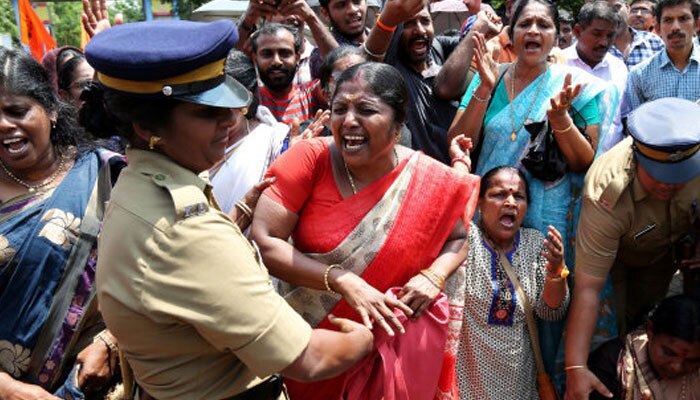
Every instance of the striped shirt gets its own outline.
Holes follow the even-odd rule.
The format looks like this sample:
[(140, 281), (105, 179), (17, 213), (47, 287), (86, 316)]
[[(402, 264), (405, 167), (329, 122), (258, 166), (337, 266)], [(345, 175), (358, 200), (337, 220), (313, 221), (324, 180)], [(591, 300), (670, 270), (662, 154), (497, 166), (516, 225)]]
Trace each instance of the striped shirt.
[(629, 69), (654, 55), (660, 50), (665, 48), (663, 41), (660, 37), (652, 33), (643, 31), (639, 31), (629, 27), (630, 32), (632, 36), (632, 41), (630, 44), (630, 50), (627, 59), (625, 60), (624, 55), (614, 46), (611, 47), (609, 51), (611, 54), (624, 61), (628, 69)]
[(666, 51), (662, 51), (635, 67), (630, 71), (625, 92), (627, 104), (626, 111), (623, 111), (623, 116), (645, 102), (667, 97), (676, 97), (696, 101), (700, 98), (700, 50), (699, 46), (693, 46), (688, 63), (683, 70), (679, 71), (671, 61)]
[(279, 122), (286, 124), (291, 124), (296, 117), (301, 122), (313, 118), (315, 113), (322, 106), (316, 95), (319, 84), (318, 80), (313, 81), (302, 85), (293, 84), (292, 88), (286, 97), (280, 98), (273, 96), (265, 86), (259, 86), (259, 95), (260, 103), (268, 108)]

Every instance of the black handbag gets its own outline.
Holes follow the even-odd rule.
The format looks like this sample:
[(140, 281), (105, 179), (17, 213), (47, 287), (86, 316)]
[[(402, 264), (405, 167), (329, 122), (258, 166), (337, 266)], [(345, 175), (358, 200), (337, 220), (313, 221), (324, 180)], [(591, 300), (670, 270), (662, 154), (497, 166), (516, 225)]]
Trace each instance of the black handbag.
[(543, 181), (552, 182), (562, 178), (566, 173), (568, 168), (563, 154), (559, 148), (554, 138), (551, 128), (547, 119), (537, 122), (531, 122), (524, 125), (531, 137), (526, 154), (521, 161), (522, 164), (532, 176)]

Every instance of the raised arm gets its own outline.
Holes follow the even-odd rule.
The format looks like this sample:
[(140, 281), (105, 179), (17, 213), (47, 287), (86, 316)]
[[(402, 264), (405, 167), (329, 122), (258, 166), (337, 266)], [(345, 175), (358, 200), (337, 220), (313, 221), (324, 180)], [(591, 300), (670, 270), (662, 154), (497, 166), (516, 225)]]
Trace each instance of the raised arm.
[(478, 32), (486, 36), (486, 40), (498, 34), (499, 30), (497, 23), (500, 22), (500, 18), (489, 14), (485, 9), (477, 14), (477, 19), (469, 33), (463, 38), (453, 52), (452, 52), (436, 77), (434, 94), (439, 98), (447, 100), (459, 100), (460, 95), (463, 95), (469, 83), (467, 76), (473, 56), (474, 44), (473, 38), (474, 32)]
[(370, 32), (363, 46), (366, 53), (371, 61), (379, 62), (383, 61), (392, 39), (395, 30), (397, 26), (422, 10), (426, 6), (424, 0), (387, 0), (381, 13), (377, 18), (377, 22)]
[(561, 91), (550, 100), (551, 106), (547, 112), (549, 120), (554, 137), (566, 160), (571, 170), (579, 172), (584, 171), (590, 166), (593, 161), (599, 133), (599, 124), (594, 124), (586, 128), (586, 134), (590, 138), (590, 142), (574, 124), (573, 120), (569, 114), (569, 110), (574, 99), (581, 91), (581, 85), (579, 84), (572, 86), (571, 81), (571, 75), (567, 74)]
[[(279, 7), (279, 13), (286, 16), (291, 15), (296, 15), (302, 19), (309, 28), (318, 48), (321, 57), (325, 57), (328, 52), (338, 47), (338, 43), (328, 29), (323, 23), (318, 16), (311, 8), (305, 0), (283, 0)], [(304, 32), (299, 33), (303, 35)]]
[(468, 138), (472, 140), (473, 146), (477, 146), (481, 139), (480, 134), (483, 121), (491, 94), (493, 92), (498, 74), (498, 67), (487, 50), (484, 36), (475, 31), (473, 38), (477, 69), (479, 73), (480, 83), (472, 93), (465, 109), (458, 110), (448, 132), (448, 141), (459, 135), (463, 134)]

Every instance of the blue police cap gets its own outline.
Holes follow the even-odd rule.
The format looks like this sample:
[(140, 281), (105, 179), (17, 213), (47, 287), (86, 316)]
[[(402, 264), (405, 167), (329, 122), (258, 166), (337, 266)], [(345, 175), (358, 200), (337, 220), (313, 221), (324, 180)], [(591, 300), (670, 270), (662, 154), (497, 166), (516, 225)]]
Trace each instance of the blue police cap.
[(700, 105), (690, 101), (678, 98), (664, 98), (645, 103), (636, 109), (628, 118), (628, 127), (630, 135), (634, 138), (634, 149), (639, 163), (652, 178), (665, 183), (674, 184), (684, 183), (700, 175), (700, 118)]
[(127, 95), (150, 98), (172, 98), (194, 103), (227, 108), (239, 108), (247, 106), (251, 100), (251, 95), (244, 86), (224, 74), (224, 63), (229, 52), (238, 41), (237, 28), (231, 21), (220, 20), (209, 23), (182, 21), (152, 21), (123, 24), (106, 30), (92, 38), (85, 49), (86, 60), (98, 73), (98, 79), (107, 88)]

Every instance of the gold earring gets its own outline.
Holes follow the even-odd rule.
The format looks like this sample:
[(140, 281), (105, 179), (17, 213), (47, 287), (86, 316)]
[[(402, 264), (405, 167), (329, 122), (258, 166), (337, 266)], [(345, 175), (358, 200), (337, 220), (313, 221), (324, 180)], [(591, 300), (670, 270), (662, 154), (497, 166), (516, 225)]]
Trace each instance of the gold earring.
[(160, 142), (161, 138), (158, 136), (154, 135), (150, 137), (148, 146), (150, 150), (154, 150), (156, 145)]
[(245, 108), (241, 108), (241, 114), (245, 116), (246, 115), (247, 115), (249, 110), (248, 109), (247, 107), (243, 107)]

